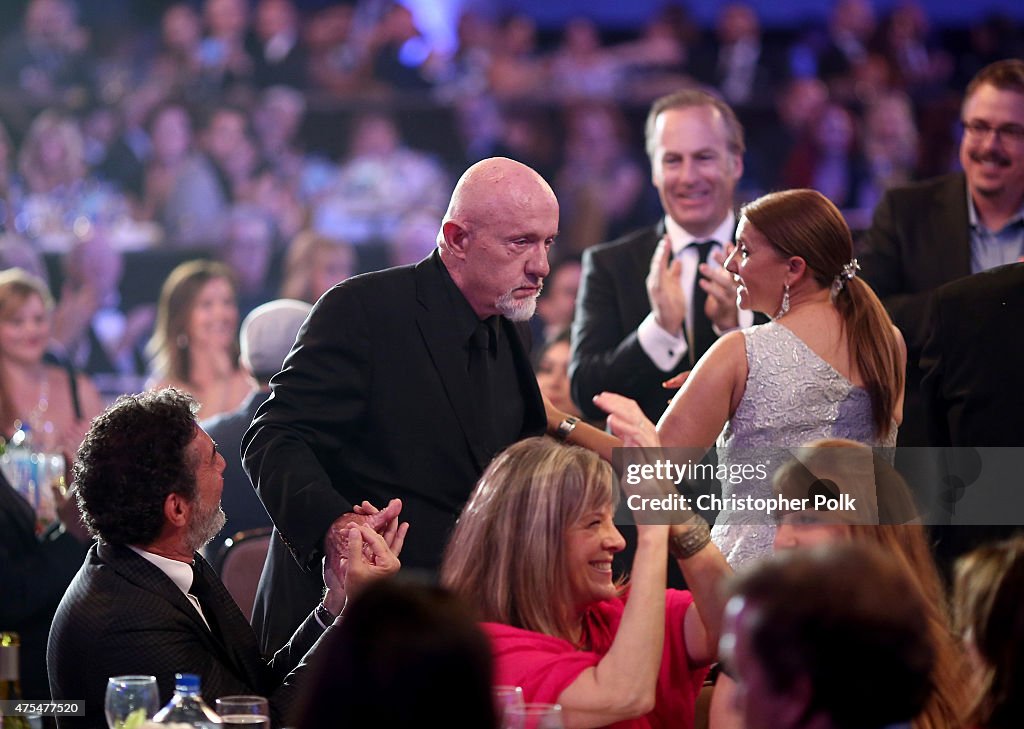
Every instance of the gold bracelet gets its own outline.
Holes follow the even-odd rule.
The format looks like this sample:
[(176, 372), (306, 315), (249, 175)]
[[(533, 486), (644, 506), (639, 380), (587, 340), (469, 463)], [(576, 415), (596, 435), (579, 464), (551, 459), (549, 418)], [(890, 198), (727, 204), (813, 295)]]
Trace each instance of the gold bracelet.
[(674, 558), (681, 560), (688, 559), (703, 549), (711, 540), (710, 528), (707, 522), (698, 516), (699, 521), (682, 533), (671, 533), (669, 537), (669, 551)]

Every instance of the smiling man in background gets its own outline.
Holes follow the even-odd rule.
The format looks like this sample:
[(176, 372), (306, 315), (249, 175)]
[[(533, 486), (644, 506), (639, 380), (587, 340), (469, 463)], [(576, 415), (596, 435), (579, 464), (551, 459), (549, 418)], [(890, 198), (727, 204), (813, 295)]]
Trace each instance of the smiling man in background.
[(666, 407), (669, 396), (660, 382), (691, 367), (722, 332), (752, 322), (753, 315), (737, 310), (733, 278), (720, 267), (727, 247), (735, 235), (734, 192), (743, 172), (744, 132), (731, 107), (705, 91), (690, 89), (663, 96), (653, 103), (644, 128), (654, 183), (666, 216), (656, 225), (584, 251), (582, 278), (572, 336), (573, 355), (570, 370), (573, 398), (586, 416), (596, 418), (604, 416), (591, 402), (593, 396), (607, 389), (637, 400), (647, 417), (656, 422)]
[(907, 393), (898, 445), (921, 446), (928, 444), (919, 393), (921, 375), (917, 364), (928, 329), (928, 309), (933, 290), (956, 279), (1020, 260), (1024, 253), (1024, 60), (1012, 59), (993, 63), (979, 71), (967, 87), (962, 108), (963, 135), (958, 156), (964, 171), (887, 191), (875, 211), (873, 221), (862, 242), (864, 250), (858, 254), (864, 277), (876, 291), (903, 334), (908, 350)]

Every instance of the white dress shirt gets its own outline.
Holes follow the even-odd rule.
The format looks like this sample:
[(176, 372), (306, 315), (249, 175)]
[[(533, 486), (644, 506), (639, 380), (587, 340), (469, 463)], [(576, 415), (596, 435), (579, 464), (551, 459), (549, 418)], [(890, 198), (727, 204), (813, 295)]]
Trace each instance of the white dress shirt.
[[(690, 333), (693, 329), (692, 292), (698, 272), (699, 255), (697, 249), (690, 244), (710, 240), (717, 242), (709, 251), (707, 264), (715, 269), (721, 266), (711, 257), (715, 251), (723, 251), (725, 242), (732, 242), (736, 224), (735, 214), (731, 211), (710, 236), (695, 237), (666, 215), (665, 226), (673, 252), (673, 260), (678, 258), (682, 261), (681, 280), (682, 289), (686, 302), (685, 332)], [(637, 336), (641, 347), (658, 368), (666, 372), (672, 371), (689, 351), (691, 344), (686, 337), (667, 332), (656, 323), (653, 310), (638, 327)], [(753, 322), (753, 311), (739, 310), (739, 328), (749, 327)]]
[(194, 576), (193, 569), (190, 564), (145, 551), (129, 544), (130, 549), (163, 571), (182, 592), (197, 611), (209, 629), (209, 624), (206, 619), (201, 606), (197, 598), (189, 592), (192, 585)]

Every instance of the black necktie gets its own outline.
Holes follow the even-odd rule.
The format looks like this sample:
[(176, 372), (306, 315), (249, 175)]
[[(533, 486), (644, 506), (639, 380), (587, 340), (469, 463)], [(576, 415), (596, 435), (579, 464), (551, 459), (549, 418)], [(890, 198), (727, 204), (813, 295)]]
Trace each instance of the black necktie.
[(698, 268), (694, 280), (691, 301), (693, 336), (691, 352), (691, 362), (695, 364), (699, 359), (715, 341), (717, 337), (712, 327), (712, 323), (705, 313), (705, 305), (708, 295), (700, 285), (701, 275), (699, 271), (699, 264), (706, 263), (710, 249), (717, 243), (713, 240), (690, 244), (698, 253)]
[(497, 348), (496, 316), (479, 322), (469, 341), (468, 372), (474, 397), (474, 408), (480, 417), (479, 425), (481, 432), (489, 447), (493, 429), (489, 417), (493, 412), (493, 382), (494, 358)]
[(221, 637), (213, 606), (212, 587), (209, 576), (203, 563), (198, 557), (193, 564), (193, 582), (189, 593), (197, 598), (202, 608), (202, 612), (208, 626), (215, 637)]

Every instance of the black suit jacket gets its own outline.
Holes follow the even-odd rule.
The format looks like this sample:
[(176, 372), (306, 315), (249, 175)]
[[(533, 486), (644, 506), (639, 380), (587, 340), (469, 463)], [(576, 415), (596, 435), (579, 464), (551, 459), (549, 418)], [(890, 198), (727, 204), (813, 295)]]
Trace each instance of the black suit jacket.
[(36, 519), (34, 510), (10, 485), (0, 472), (0, 605), (0, 625), (2, 629), (18, 632), (20, 637), (21, 678), (23, 699), (44, 699), (50, 696), (46, 670), (46, 644), (51, 622), (61, 598), (85, 557), (87, 547), (62, 530), (52, 529), (40, 536), (35, 533)]
[[(673, 393), (661, 387), (661, 382), (678, 373), (692, 368), (690, 353), (683, 357), (673, 371), (667, 373), (658, 368), (644, 351), (637, 337), (637, 328), (651, 311), (646, 285), (646, 280), (657, 244), (665, 233), (664, 222), (636, 231), (613, 241), (589, 248), (583, 253), (581, 279), (572, 331), (572, 349), (570, 371), (572, 397), (587, 418), (603, 418), (605, 414), (592, 404), (593, 396), (603, 391), (616, 392), (636, 400), (648, 418), (657, 423)], [(694, 362), (703, 355), (703, 350), (692, 353)]]
[(162, 705), (173, 695), (175, 672), (197, 673), (201, 678), (203, 696), (211, 705), (219, 695), (254, 694), (268, 697), (275, 727), (291, 716), (300, 659), (324, 632), (311, 614), (289, 643), (269, 662), (260, 655), (255, 634), (222, 584), (215, 578), (211, 597), (203, 613), (213, 612), (220, 636), (211, 633), (194, 607), (164, 572), (127, 547), (100, 543), (93, 546), (61, 602), (50, 633), (47, 659), (53, 699), (84, 699), (86, 716), (59, 720), (60, 727), (105, 727), (104, 698), (108, 676), (132, 674), (156, 675)]
[(970, 237), (965, 176), (959, 173), (888, 190), (875, 210), (871, 227), (865, 232), (858, 257), (864, 279), (870, 284), (881, 299), (905, 338), (911, 360), (916, 361), (928, 330), (927, 315), (931, 293), (937, 287), (970, 274)]
[(876, 208), (871, 226), (864, 234), (858, 255), (864, 279), (873, 287), (906, 341), (908, 353), (904, 420), (901, 426), (898, 444), (902, 446), (922, 446), (926, 444), (926, 426), (920, 398), (920, 372), (918, 362), (928, 329), (928, 315), (932, 292), (939, 286), (971, 274), (970, 261), (970, 236), (965, 176), (961, 172), (893, 189), (886, 192)]
[(934, 293), (930, 319), (930, 333), (925, 343), (920, 362), (923, 374), (922, 387), (930, 444), (936, 446), (1024, 446), (1024, 390), (1016, 384), (1024, 370), (1024, 338), (1019, 334), (1024, 319), (1024, 263), (1016, 263), (979, 273), (941, 287)]
[[(323, 539), (332, 522), (365, 498), (380, 507), (396, 496), (403, 500), (402, 519), (411, 523), (401, 560), (406, 567), (437, 569), (451, 528), (484, 468), (492, 457), (477, 435), (477, 419), (488, 415), (477, 411), (466, 374), (465, 345), (451, 327), (452, 292), (436, 251), (421, 263), (351, 278), (331, 290), (315, 305), (281, 371), (272, 380), (272, 396), (262, 405), (243, 441), (244, 464), (276, 526), (256, 601), (253, 622), (260, 631), (264, 646), (276, 646), (310, 607), (322, 587), (319, 568)], [(503, 334), (508, 337), (524, 405), (521, 437), (544, 433), (546, 422), (542, 400), (516, 325), (502, 317)]]
[(592, 404), (592, 397), (603, 391), (613, 391), (635, 399), (649, 418), (656, 422), (665, 409), (671, 395), (659, 384), (672, 375), (690, 368), (690, 357), (684, 357), (673, 372), (667, 373), (657, 367), (643, 350), (637, 336), (637, 328), (651, 310), (646, 287), (646, 280), (654, 252), (665, 231), (663, 222), (657, 225), (639, 230), (613, 241), (588, 248), (583, 254), (581, 279), (572, 331), (572, 349), (570, 371), (572, 397), (586, 417), (601, 418), (605, 415)]

